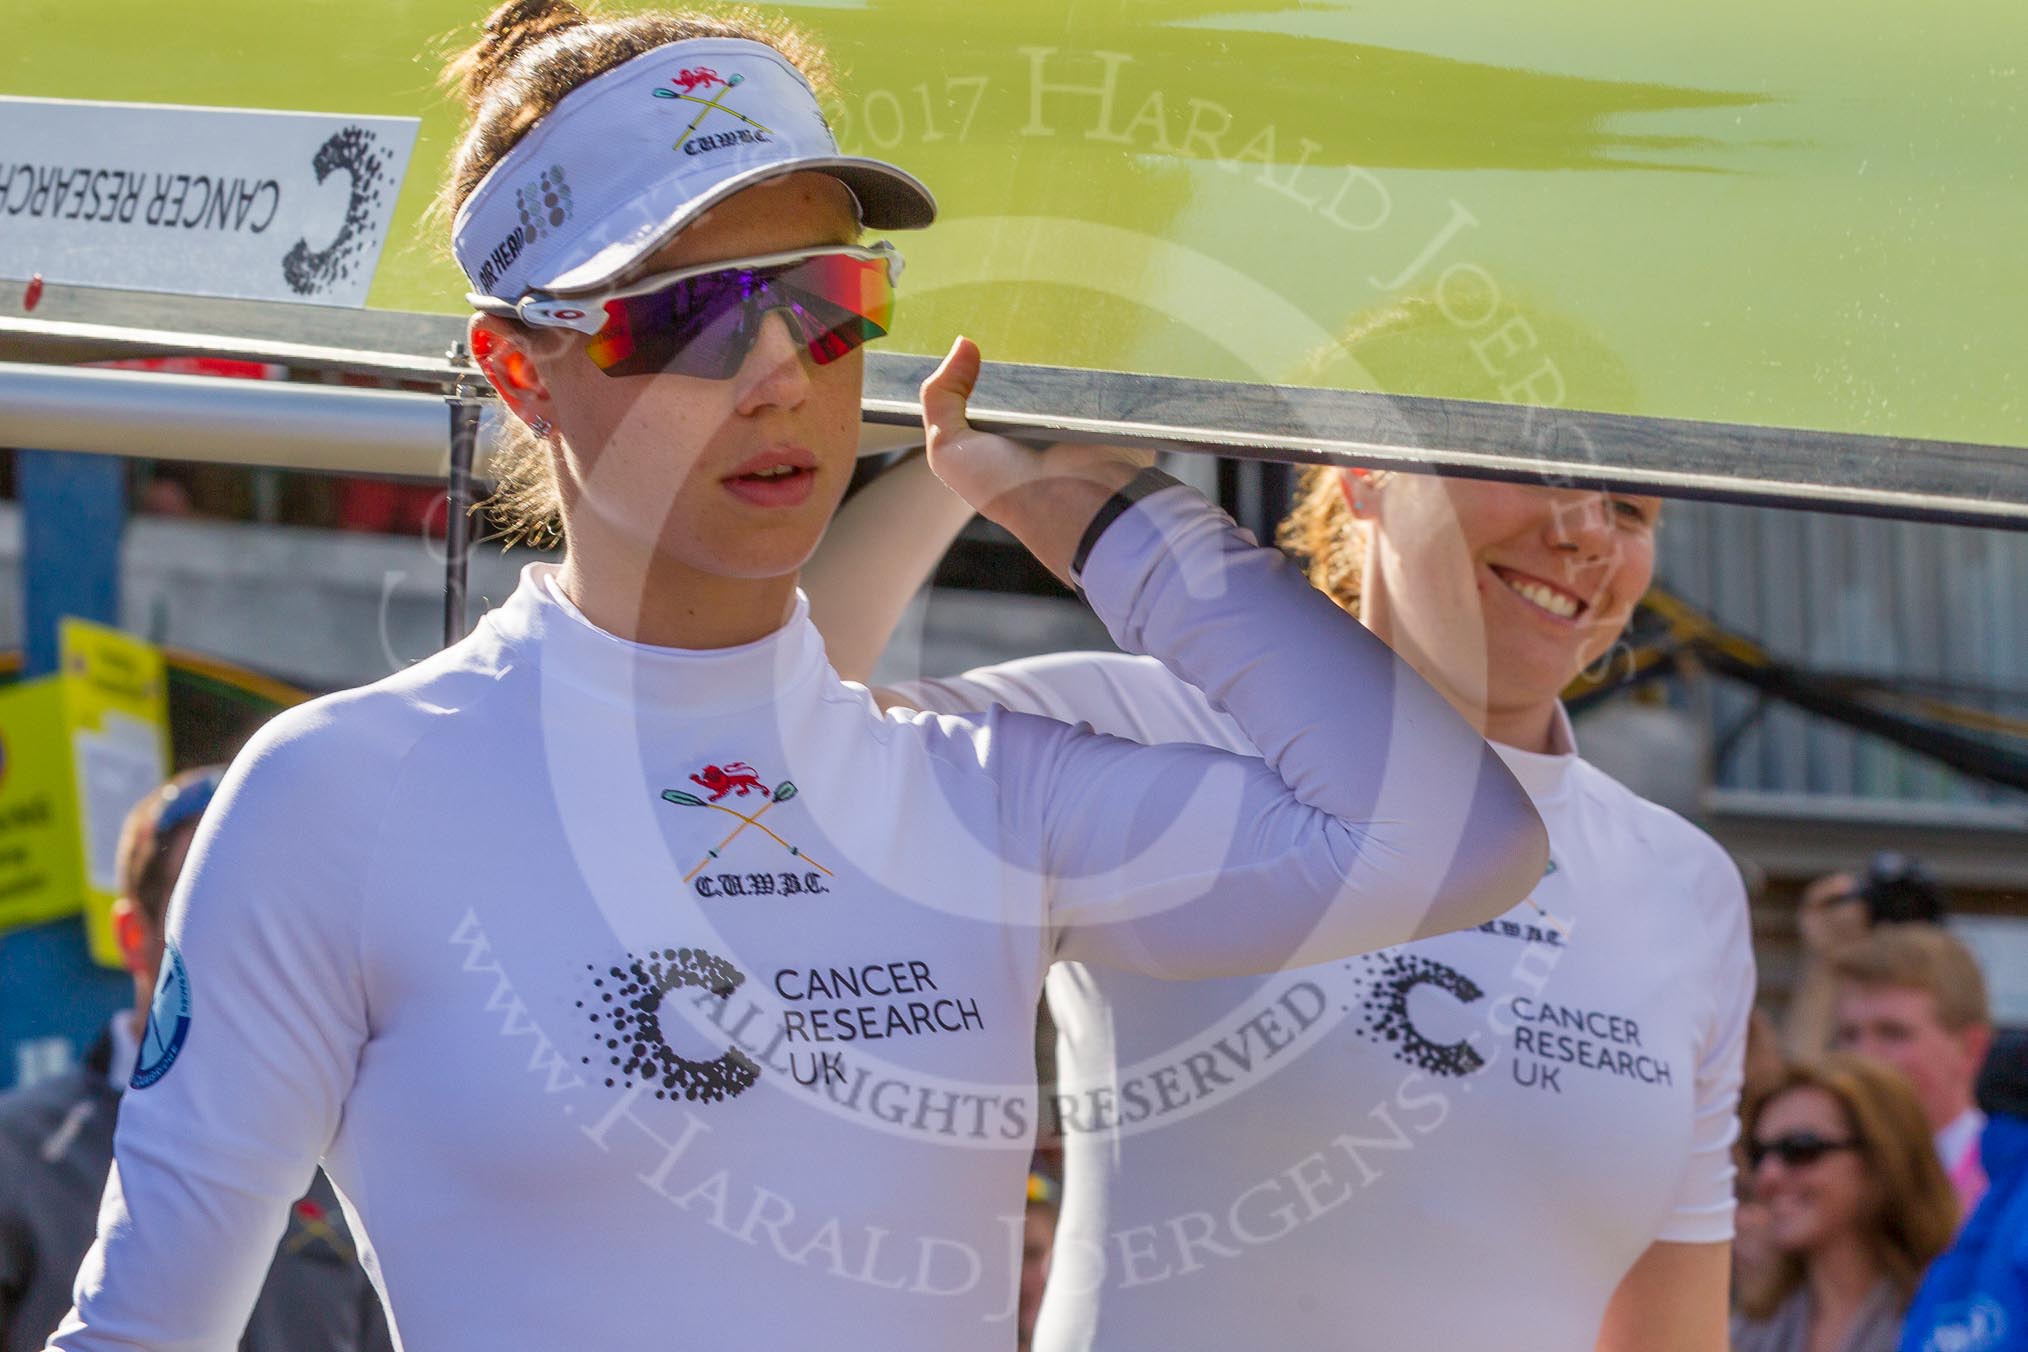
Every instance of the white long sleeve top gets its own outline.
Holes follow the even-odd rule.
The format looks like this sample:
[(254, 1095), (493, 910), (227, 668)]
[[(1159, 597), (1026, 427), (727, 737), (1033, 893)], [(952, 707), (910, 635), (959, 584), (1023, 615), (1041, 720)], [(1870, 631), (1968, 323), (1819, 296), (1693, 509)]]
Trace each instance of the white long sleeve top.
[[(1263, 1347), (1563, 1352), (1591, 1346), (1620, 1278), (1653, 1242), (1718, 1243), (1731, 1238), (1742, 1060), (1756, 982), (1745, 890), (1728, 854), (1694, 825), (1635, 794), (1582, 759), (1560, 710), (1553, 752), (1495, 748), (1529, 792), (1549, 831), (1552, 863), (1529, 897), (1499, 919), (1380, 952), (1269, 975), (1180, 983), (1072, 961), (1050, 972), (1047, 997), (1059, 1030), (1058, 1099), (1068, 1173), (1052, 1268), (1033, 1345), (1041, 1352), (1112, 1348)], [(1078, 720), (1138, 740), (1249, 749), (1245, 728), (1155, 661), (1087, 652), (1024, 660), (895, 691), (922, 709), (1004, 708)]]
[(730, 650), (680, 651), (626, 643), (593, 627), (562, 601), (539, 563), (465, 641), (387, 680), (290, 710), (238, 757), (202, 827), (171, 905), (163, 978), (122, 1116), (98, 1235), (53, 1348), (211, 1352), (234, 1344), (307, 1164), (322, 1159), (406, 1349), (797, 1345), (918, 1349), (1012, 1345), (1024, 1171), (1036, 1122), (1031, 1020), (1048, 964), (1061, 957), (1164, 976), (1227, 976), (1383, 947), (1430, 926), (1494, 914), (1525, 891), (1540, 863), (1540, 824), (1500, 760), (1393, 656), (1191, 491), (1172, 487), (1145, 499), (1105, 529), (1080, 580), (1119, 643), (1159, 657), (1247, 727), (1260, 757), (1190, 746), (1146, 747), (1028, 714), (889, 715), (832, 672), (803, 609), (766, 640)]

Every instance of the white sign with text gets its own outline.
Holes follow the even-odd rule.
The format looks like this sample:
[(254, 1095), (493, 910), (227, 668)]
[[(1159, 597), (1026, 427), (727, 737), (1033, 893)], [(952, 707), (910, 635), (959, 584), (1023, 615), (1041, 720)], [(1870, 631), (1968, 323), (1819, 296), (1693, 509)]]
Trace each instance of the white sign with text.
[(196, 295), (363, 306), (417, 135), (418, 119), (35, 99), (0, 96), (0, 277)]

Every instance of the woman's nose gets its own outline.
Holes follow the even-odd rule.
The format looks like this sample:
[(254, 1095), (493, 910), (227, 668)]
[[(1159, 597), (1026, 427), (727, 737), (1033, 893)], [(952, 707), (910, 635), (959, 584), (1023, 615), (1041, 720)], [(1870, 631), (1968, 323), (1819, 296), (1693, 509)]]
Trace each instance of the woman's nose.
[(1555, 495), (1546, 529), (1551, 547), (1568, 552), (1575, 551), (1589, 557), (1598, 557), (1609, 553), (1614, 542), (1608, 494), (1589, 490)]
[(762, 317), (758, 334), (735, 379), (740, 383), (737, 406), (740, 413), (752, 413), (767, 407), (796, 408), (808, 394), (812, 382), (804, 359), (805, 351), (783, 311), (775, 310)]

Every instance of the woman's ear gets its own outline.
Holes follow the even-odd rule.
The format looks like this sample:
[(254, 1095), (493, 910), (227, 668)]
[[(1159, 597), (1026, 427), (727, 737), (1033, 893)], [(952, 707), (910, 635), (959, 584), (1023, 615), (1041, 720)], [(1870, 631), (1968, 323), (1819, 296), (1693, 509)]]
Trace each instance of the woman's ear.
[(111, 916), (113, 933), (125, 967), (130, 972), (141, 972), (148, 960), (149, 936), (148, 928), (135, 903), (128, 897), (119, 897), (113, 902)]
[(1352, 516), (1359, 521), (1370, 521), (1378, 515), (1378, 500), (1381, 489), (1378, 479), (1369, 469), (1347, 466), (1335, 470), (1340, 491)]
[(535, 356), (530, 352), (525, 331), (493, 315), (475, 315), (468, 326), (469, 346), (474, 360), (510, 411), (537, 431), (537, 436), (546, 436), (554, 424), (552, 402)]

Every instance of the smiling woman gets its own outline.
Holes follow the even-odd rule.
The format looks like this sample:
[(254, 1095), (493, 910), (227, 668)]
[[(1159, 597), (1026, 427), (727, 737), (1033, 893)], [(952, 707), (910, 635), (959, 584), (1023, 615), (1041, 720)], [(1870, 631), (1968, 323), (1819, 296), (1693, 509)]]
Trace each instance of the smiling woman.
[[(1363, 1345), (1716, 1352), (1724, 1346), (1736, 1110), (1754, 974), (1743, 885), (1729, 857), (1698, 828), (1631, 792), (1580, 758), (1559, 692), (1616, 642), (1652, 576), (1658, 499), (1567, 488), (1321, 468), (1310, 470), (1281, 540), (1307, 564), (1312, 584), (1362, 621), (1489, 738), (1544, 817), (1553, 849), (1549, 871), (1511, 915), (1471, 930), (1417, 941), (1403, 952), (1273, 977), (1175, 984), (1127, 972), (1060, 964), (1047, 983), (1064, 1095), (1067, 1176), (1057, 1258), (1035, 1338), (1041, 1352), (1112, 1346), (1339, 1346), (1354, 1327)], [(997, 706), (1074, 721), (1138, 741), (1255, 749), (1225, 703), (1144, 658), (1062, 653), (880, 691), (890, 706), (956, 712)], [(816, 614), (848, 674), (862, 674), (967, 508), (906, 465), (848, 503), (810, 574)], [(1288, 999), (1302, 982), (1320, 993), (1321, 1015), (1286, 1054), (1242, 1072), (1183, 1111), (1082, 1111), (1161, 1066), (1220, 1066), (1232, 1032)], [(1429, 298), (1409, 297), (1356, 324), (1329, 356), (1371, 366), (1477, 364), (1476, 341)], [(1278, 1203), (1289, 1213), (1269, 1243), (1231, 1218)], [(1368, 696), (1352, 673), (1319, 673), (1349, 710)], [(1475, 1299), (1453, 1299), (1449, 1273), (1460, 1260), (1474, 1275)], [(1546, 1009), (1586, 1032), (1548, 1030), (1524, 1012)], [(1366, 1159), (1376, 1149), (1410, 1152), (1386, 1169)], [(905, 550), (892, 542), (904, 512), (911, 531)]]
[(322, 1159), (354, 1217), (398, 1341), (413, 1347), (875, 1346), (923, 1350), (1014, 1342), (1019, 1217), (1035, 1122), (1032, 1016), (1047, 966), (1061, 957), (1172, 977), (1226, 976), (1323, 961), (1486, 920), (1515, 903), (1545, 866), (1542, 826), (1513, 774), (1431, 686), (1196, 494), (1106, 448), (1034, 452), (966, 424), (981, 354), (961, 340), (921, 393), (935, 471), (1087, 596), (1118, 642), (1215, 691), (1260, 754), (1138, 745), (1005, 710), (953, 718), (885, 713), (831, 668), (796, 584), (845, 487), (857, 452), (863, 347), (890, 325), (899, 257), (860, 235), (929, 224), (929, 191), (897, 167), (839, 152), (801, 64), (812, 52), (781, 25), (665, 14), (593, 19), (560, 0), (513, 0), (453, 68), (474, 113), (452, 171), (452, 246), (470, 285), (472, 353), (526, 433), (518, 492), (562, 523), (564, 561), (533, 564), (466, 640), (382, 682), (296, 707), (263, 730), (221, 783), (168, 921), (190, 1017), (175, 1065), (123, 1103), (114, 1179), (58, 1348), (226, 1347), (244, 1318), (276, 1218)]
[(1309, 559), (1312, 580), (1357, 613), (1461, 705), (1483, 711), (1483, 727), (1493, 741), (1533, 750), (1552, 749), (1558, 694), (1617, 642), (1652, 578), (1661, 502), (1654, 497), (1529, 487), (1482, 481), (1316, 468), (1305, 472), (1301, 498), (1282, 530), (1283, 543)]
[(1734, 1328), (1734, 1345), (1742, 1352), (1803, 1352), (1812, 1347), (1835, 1346), (1854, 1352), (1892, 1352), (1899, 1344), (1902, 1318), (1926, 1268), (1948, 1245), (1960, 1220), (1956, 1198), (1940, 1164), (1919, 1102), (1899, 1073), (1883, 1063), (1837, 1053), (1815, 1066), (1792, 1066), (1757, 1108), (1747, 1143), (1753, 1198), (1766, 1211), (1768, 1238), (1778, 1259), (1743, 1295), (1744, 1316)]

